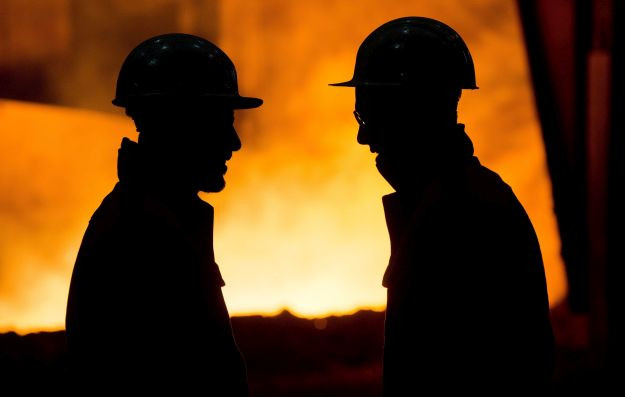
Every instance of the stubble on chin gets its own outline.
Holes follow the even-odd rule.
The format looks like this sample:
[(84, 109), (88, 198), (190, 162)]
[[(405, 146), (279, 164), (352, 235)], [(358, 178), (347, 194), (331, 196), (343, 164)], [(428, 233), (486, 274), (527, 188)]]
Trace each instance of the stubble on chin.
[(221, 177), (216, 177), (209, 180), (203, 181), (200, 186), (199, 190), (206, 193), (216, 193), (222, 191), (225, 187), (226, 183), (224, 178), (220, 176)]

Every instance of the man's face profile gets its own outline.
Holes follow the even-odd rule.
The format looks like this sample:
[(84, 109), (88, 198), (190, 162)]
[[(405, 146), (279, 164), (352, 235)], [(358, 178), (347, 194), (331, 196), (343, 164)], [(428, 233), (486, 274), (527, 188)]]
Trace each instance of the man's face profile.
[(412, 108), (403, 100), (397, 91), (382, 89), (378, 87), (356, 87), (356, 110), (355, 114), (359, 125), (357, 140), (361, 145), (368, 145), (372, 153), (377, 153), (376, 166), (380, 173), (393, 187), (397, 188), (399, 175), (409, 158), (414, 162), (419, 149), (415, 137), (424, 118), (421, 113), (419, 108)]
[(224, 176), (227, 170), (226, 162), (232, 157), (232, 153), (241, 148), (241, 143), (234, 126), (234, 110), (230, 107), (212, 103), (197, 103), (184, 102), (165, 106), (151, 106), (142, 118), (135, 119), (141, 134), (145, 134), (144, 142), (154, 156), (160, 157), (159, 161), (165, 165), (171, 175), (184, 185), (195, 191), (212, 192), (220, 192), (225, 186)]
[(357, 140), (360, 144), (369, 146), (371, 152), (377, 153), (376, 166), (381, 175), (397, 190), (400, 186), (430, 173), (445, 149), (441, 143), (443, 139), (443, 129), (455, 125), (455, 110), (456, 102), (448, 98), (454, 98), (450, 91), (435, 87), (410, 87), (406, 89), (400, 87), (356, 86), (355, 115), (359, 125)]
[(184, 172), (188, 173), (191, 183), (197, 191), (210, 192), (219, 192), (226, 186), (224, 177), (227, 170), (226, 162), (232, 157), (232, 153), (241, 148), (241, 142), (233, 125), (234, 121), (234, 112), (231, 108), (220, 106), (194, 108), (180, 115), (180, 128), (184, 139), (182, 139), (181, 158), (185, 164)]

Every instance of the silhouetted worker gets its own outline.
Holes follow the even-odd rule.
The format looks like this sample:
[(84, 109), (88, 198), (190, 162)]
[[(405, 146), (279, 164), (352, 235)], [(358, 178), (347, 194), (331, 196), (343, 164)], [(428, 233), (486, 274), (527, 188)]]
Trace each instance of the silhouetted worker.
[(358, 142), (378, 154), (375, 165), (396, 192), (384, 197), (383, 201), (391, 242), (391, 258), (382, 283), (387, 288), (383, 380), (385, 396), (441, 395), (512, 395), (525, 393), (540, 394), (549, 387), (553, 344), (545, 277), (539, 244), (530, 220), (509, 186), (495, 173), (484, 167), (473, 154), (473, 146), (462, 125), (457, 123), (457, 106), (462, 89), (477, 89), (473, 61), (465, 43), (455, 31), (439, 21), (420, 17), (407, 17), (388, 22), (369, 35), (358, 50), (354, 75), (350, 81), (334, 85), (356, 87), (355, 115), (359, 125)]
[(118, 165), (119, 181), (92, 216), (77, 257), (70, 287), (66, 319), (67, 337), (74, 382), (80, 395), (92, 395), (100, 390), (158, 392), (168, 391), (172, 395), (193, 391), (193, 395), (236, 396), (248, 395), (245, 365), (232, 334), (230, 320), (221, 289), (224, 284), (213, 254), (213, 208), (198, 197), (198, 191), (217, 192), (224, 188), (225, 163), (242, 145), (233, 126), (234, 109), (258, 108), (263, 100), (239, 96), (234, 64), (218, 47), (202, 38), (184, 34), (167, 34), (145, 40), (130, 53), (121, 67), (114, 104), (125, 108), (139, 132), (138, 144), (124, 137), (119, 150)]

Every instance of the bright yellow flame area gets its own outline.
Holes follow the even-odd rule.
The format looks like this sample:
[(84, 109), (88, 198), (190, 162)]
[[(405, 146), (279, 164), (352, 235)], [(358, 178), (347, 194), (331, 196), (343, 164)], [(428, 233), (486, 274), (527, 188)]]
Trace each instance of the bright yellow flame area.
[[(513, 1), (446, 1), (410, 4), (414, 2), (345, 1), (289, 2), (282, 0), (249, 1), (235, 0), (222, 4), (220, 44), (236, 63), (243, 95), (259, 95), (267, 102), (258, 110), (237, 111), (237, 126), (244, 145), (228, 164), (227, 187), (222, 193), (202, 196), (216, 207), (215, 252), (227, 285), (224, 290), (231, 314), (271, 314), (285, 308), (305, 317), (352, 312), (363, 307), (383, 309), (386, 298), (380, 281), (390, 253), (380, 196), (391, 191), (376, 171), (373, 156), (355, 141), (357, 127), (353, 117), (353, 89), (327, 87), (327, 83), (350, 78), (357, 48), (366, 35), (383, 22), (404, 15), (427, 15), (452, 25), (465, 39), (475, 58), (479, 90), (462, 94), (459, 119), (466, 124), (481, 162), (499, 173), (514, 189), (532, 219), (543, 250), (551, 304), (559, 302), (567, 292), (542, 143), (533, 105), (520, 28)], [(54, 329), (63, 327), (68, 287), (74, 259), (89, 217), (116, 182), (116, 155), (122, 136), (137, 137), (131, 121), (123, 116), (2, 100), (0, 104), (0, 190), (0, 331)]]
[[(218, 235), (217, 252), (223, 259), (236, 257), (251, 267), (245, 283), (233, 284), (225, 292), (229, 302), (250, 312), (265, 310), (268, 299), (276, 309), (283, 304), (308, 317), (363, 306), (379, 307), (384, 304), (385, 292), (380, 283), (389, 252), (380, 196), (390, 190), (376, 171), (374, 161), (367, 148), (356, 144), (357, 127), (352, 115), (354, 96), (353, 89), (328, 87), (328, 83), (346, 80), (351, 76), (357, 48), (370, 31), (388, 20), (407, 15), (421, 15), (439, 19), (454, 27), (467, 42), (475, 61), (479, 91), (464, 91), (459, 110), (460, 122), (465, 123), (481, 162), (496, 171), (512, 186), (531, 217), (540, 240), (546, 267), (551, 304), (556, 303), (567, 293), (542, 139), (534, 109), (523, 40), (514, 1), (495, 0), (418, 2), (364, 0), (356, 2), (329, 0), (291, 3), (280, 0), (231, 0), (222, 9), (222, 45), (239, 69), (241, 92), (260, 95), (267, 101), (260, 110), (243, 113), (241, 129), (248, 146), (233, 162), (227, 190), (213, 199), (217, 209), (218, 232), (232, 235), (229, 239)], [(239, 268), (224, 269), (228, 280), (239, 276)], [(239, 225), (240, 218), (254, 227), (242, 230)], [(416, 155), (428, 148), (415, 148)], [(264, 236), (274, 236), (269, 245)]]

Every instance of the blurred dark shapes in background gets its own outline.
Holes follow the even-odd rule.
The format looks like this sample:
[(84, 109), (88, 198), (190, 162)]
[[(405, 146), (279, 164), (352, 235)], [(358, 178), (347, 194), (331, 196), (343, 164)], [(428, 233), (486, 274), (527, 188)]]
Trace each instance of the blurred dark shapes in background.
[(525, 35), (538, 112), (542, 128), (552, 182), (555, 208), (562, 242), (562, 255), (566, 266), (569, 289), (568, 302), (573, 316), (581, 316), (588, 328), (587, 372), (593, 380), (593, 395), (605, 388), (622, 387), (622, 381), (618, 381), (623, 365), (623, 287), (623, 265), (625, 261), (622, 241), (624, 220), (623, 203), (623, 189), (625, 173), (624, 142), (625, 113), (623, 109), (625, 90), (623, 73), (625, 48), (623, 28), (625, 5), (622, 1), (605, 0), (568, 1), (564, 0), (518, 0)]
[[(296, 317), (286, 311), (274, 317), (249, 316), (232, 318), (233, 329), (240, 349), (246, 360), (251, 395), (257, 397), (316, 396), (379, 396), (381, 392), (381, 371), (384, 313), (372, 311), (360, 311), (353, 315), (310, 320)], [(15, 395), (27, 395), (38, 392), (54, 395), (67, 394), (67, 356), (64, 331), (35, 333), (22, 336), (13, 333), (0, 334), (0, 372), (2, 380), (2, 391), (15, 391)]]
[(97, 0), (1, 0), (0, 8), (0, 98), (59, 104), (110, 112), (111, 87), (115, 87), (115, 79), (120, 66), (120, 58), (111, 54), (128, 53), (138, 43), (149, 37), (168, 32), (188, 32), (216, 42), (219, 28), (218, 15), (219, 1), (207, 0)]
[[(384, 320), (384, 312), (362, 310), (352, 315), (326, 317), (311, 320), (295, 317), (287, 311), (273, 317), (252, 316), (232, 317), (232, 323), (237, 343), (246, 360), (251, 396), (259, 397), (314, 396), (347, 396), (372, 397), (381, 395), (382, 355)], [(19, 390), (19, 394), (27, 395), (31, 392), (44, 392), (55, 395), (67, 391), (67, 356), (64, 331), (34, 333), (22, 336), (12, 333), (0, 334), (0, 372), (3, 382), (3, 390)], [(589, 367), (588, 337), (584, 331), (588, 326), (586, 316), (572, 316), (566, 304), (552, 309), (552, 320), (557, 343), (554, 395), (600, 395), (600, 372)]]

